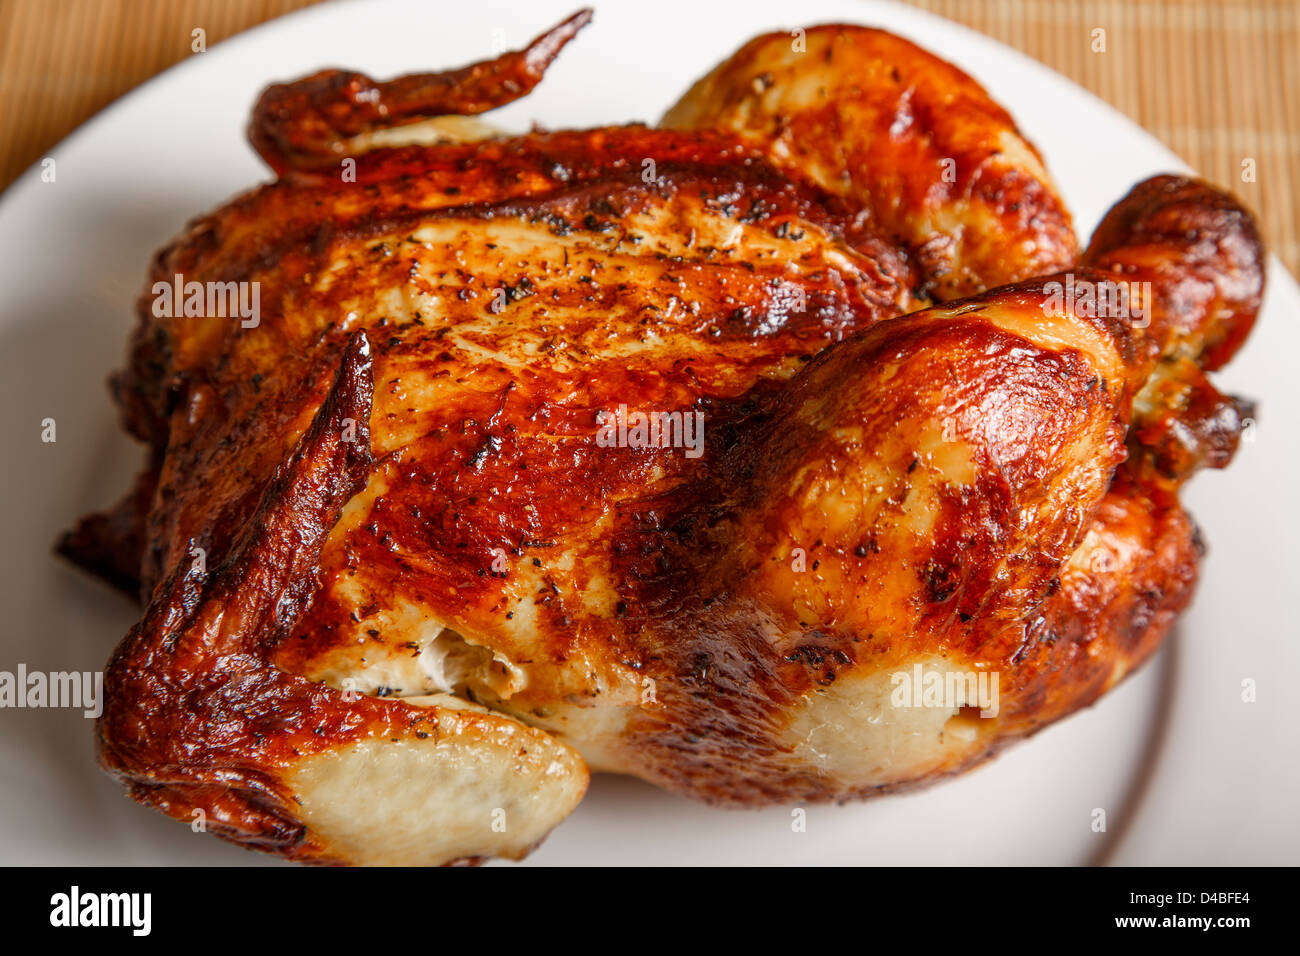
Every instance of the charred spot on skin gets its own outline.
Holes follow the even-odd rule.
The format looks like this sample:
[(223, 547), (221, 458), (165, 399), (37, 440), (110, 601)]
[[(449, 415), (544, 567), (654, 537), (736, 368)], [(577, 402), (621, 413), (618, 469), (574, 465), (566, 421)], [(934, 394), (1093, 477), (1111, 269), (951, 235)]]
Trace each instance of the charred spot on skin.
[(828, 686), (834, 682), (837, 676), (837, 669), (852, 665), (853, 659), (844, 651), (837, 648), (830, 648), (813, 644), (804, 644), (796, 648), (784, 657), (787, 662), (802, 665), (814, 673), (813, 678), (820, 686)]
[(501, 437), (494, 435), (489, 435), (478, 449), (467, 459), (466, 467), (476, 472), (481, 470), (482, 466), (489, 456), (498, 452), (502, 445)]
[(956, 591), (959, 583), (955, 569), (930, 560), (922, 571), (927, 600), (934, 604), (941, 604), (950, 599)]

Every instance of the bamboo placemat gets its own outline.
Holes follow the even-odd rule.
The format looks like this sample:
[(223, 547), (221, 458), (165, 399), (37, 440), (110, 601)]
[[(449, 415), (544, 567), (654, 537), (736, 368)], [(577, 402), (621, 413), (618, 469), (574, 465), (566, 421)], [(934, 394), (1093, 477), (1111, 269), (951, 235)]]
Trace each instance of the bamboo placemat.
[[(1078, 82), (1140, 123), (1212, 181), (1229, 188), (1260, 214), (1269, 245), (1296, 275), (1300, 270), (1300, 90), (1300, 4), (1295, 0), (911, 0), (914, 4), (964, 24), (1019, 49)], [(257, 23), (318, 0), (0, 0), (0, 186), (6, 186), (72, 129), (126, 91), (192, 53), (193, 31), (201, 27), (207, 47)], [(1105, 50), (1097, 50), (1097, 30), (1104, 30)], [(798, 3), (791, 3), (791, 19), (798, 20)]]

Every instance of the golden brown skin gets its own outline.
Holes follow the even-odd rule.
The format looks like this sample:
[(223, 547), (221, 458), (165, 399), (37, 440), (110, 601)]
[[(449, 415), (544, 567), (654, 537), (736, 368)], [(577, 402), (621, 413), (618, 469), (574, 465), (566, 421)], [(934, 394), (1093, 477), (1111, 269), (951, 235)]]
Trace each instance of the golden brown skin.
[(524, 49), (457, 70), (405, 76), (379, 83), (362, 74), (328, 69), (289, 84), (276, 84), (265, 90), (254, 109), (249, 129), (249, 139), (262, 158), (279, 174), (291, 168), (318, 167), (351, 155), (350, 141), (367, 133), (415, 122), (441, 114), (474, 115), (499, 107), (530, 93), (563, 47), (591, 20), (591, 9), (583, 9), (538, 37)]
[(1150, 282), (1155, 301), (1149, 349), (1158, 362), (1141, 393), (1136, 396), (1129, 469), (1145, 472), (1148, 479), (1174, 488), (1201, 467), (1225, 468), (1235, 452), (1243, 423), (1254, 411), (1251, 402), (1219, 394), (1204, 373), (1222, 367), (1241, 346), (1255, 321), (1264, 291), (1266, 256), (1253, 218), (1230, 197), (1186, 177), (1166, 175), (1143, 181), (1099, 225), (1082, 260), (1131, 282)]
[(904, 39), (881, 30), (838, 24), (757, 36), (693, 86), (662, 120), (667, 128), (732, 130), (765, 151), (773, 161), (852, 201), (871, 216), (875, 229), (902, 242), (916, 259), (923, 278), (922, 293), (944, 301), (1028, 277), (1064, 270), (1076, 261), (1077, 248), (1071, 220), (1034, 147), (1020, 133), (1010, 115), (964, 72)]
[[(964, 769), (1095, 699), (1151, 655), (1193, 593), (1199, 544), (1176, 489), (1196, 468), (1227, 463), (1241, 423), (1203, 375), (1229, 358), (1254, 319), (1263, 285), (1262, 250), (1247, 213), (1208, 185), (1166, 176), (1140, 185), (1115, 207), (1077, 268), (1067, 216), (1039, 169), (982, 153), (1015, 133), (1009, 119), (965, 76), (880, 31), (835, 26), (806, 33), (847, 127), (898, 107), (898, 81), (880, 65), (895, 57), (916, 109), (953, 84), (950, 110), (908, 127), (877, 167), (871, 151), (789, 157), (736, 130), (615, 128), (357, 152), (355, 183), (338, 177), (331, 136), (298, 136), (281, 178), (192, 223), (154, 262), (126, 370), (114, 383), (128, 428), (152, 447), (152, 466), (113, 514), (91, 517), (62, 543), (65, 553), (145, 596), (147, 611), (106, 672), (107, 709), (99, 725), (101, 760), (139, 799), (183, 820), (202, 809), (220, 836), (310, 862), (439, 863), (525, 853), (578, 802), (590, 769), (624, 772), (717, 804), (841, 799), (908, 787)], [(917, 666), (1000, 675), (1000, 712), (890, 709), (890, 675)], [(154, 317), (150, 288), (174, 277), (260, 283), (261, 321)], [(616, 408), (703, 416), (703, 448), (606, 446), (597, 436)], [(1075, 282), (1150, 281), (1150, 323), (1051, 305), (1058, 266)], [(960, 141), (984, 159), (960, 198), (925, 186), (922, 156)], [(458, 71), (432, 102), (475, 112), (490, 65)], [(978, 293), (929, 309), (918, 293)], [(688, 98), (702, 116), (727, 85)], [(375, 123), (339, 110), (334, 132)], [(512, 822), (504, 836), (489, 825), (495, 808)], [(1048, 273), (987, 291), (986, 283)]]

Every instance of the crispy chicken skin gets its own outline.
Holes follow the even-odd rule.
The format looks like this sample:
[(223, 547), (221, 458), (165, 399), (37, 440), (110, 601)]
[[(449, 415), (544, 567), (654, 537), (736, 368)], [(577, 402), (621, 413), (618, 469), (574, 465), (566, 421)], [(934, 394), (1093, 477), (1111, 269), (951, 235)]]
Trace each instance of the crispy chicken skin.
[(854, 202), (878, 231), (901, 242), (915, 259), (927, 294), (944, 301), (1071, 266), (1078, 252), (1069, 214), (1048, 177), (1038, 152), (1020, 133), (1010, 115), (964, 72), (904, 39), (884, 31), (840, 24), (758, 36), (693, 86), (662, 120), (666, 128), (731, 130), (762, 148), (774, 163)]
[[(99, 758), (139, 801), (246, 845), (310, 863), (437, 864), (523, 856), (578, 804), (591, 771), (623, 772), (712, 803), (741, 806), (868, 796), (956, 773), (1096, 699), (1151, 655), (1192, 596), (1201, 544), (1176, 495), (1192, 472), (1231, 460), (1247, 405), (1216, 393), (1205, 374), (1229, 359), (1253, 323), (1263, 289), (1263, 250), (1249, 215), (1229, 197), (1191, 179), (1158, 176), (1117, 203), (1080, 259), (1066, 211), (1032, 147), (971, 79), (912, 45), (876, 30), (836, 25), (806, 30), (807, 52), (790, 55), (788, 34), (759, 37), (694, 87), (659, 129), (636, 126), (505, 136), (425, 137), (431, 113), (471, 115), (526, 92), (588, 15), (578, 14), (518, 53), (457, 71), (383, 83), (333, 71), (267, 90), (249, 135), (279, 177), (198, 220), (155, 258), (125, 368), (113, 381), (127, 429), (150, 447), (149, 465), (118, 508), (86, 519), (60, 542), (63, 553), (142, 599), (146, 612), (109, 662)], [(155, 315), (154, 284), (184, 281), (259, 283), (261, 321)], [(919, 666), (937, 674), (997, 674), (998, 712), (893, 704), (894, 675)], [(1139, 320), (1057, 300), (1061, 284), (1132, 282)], [(675, 414), (676, 444), (606, 441), (636, 411)]]

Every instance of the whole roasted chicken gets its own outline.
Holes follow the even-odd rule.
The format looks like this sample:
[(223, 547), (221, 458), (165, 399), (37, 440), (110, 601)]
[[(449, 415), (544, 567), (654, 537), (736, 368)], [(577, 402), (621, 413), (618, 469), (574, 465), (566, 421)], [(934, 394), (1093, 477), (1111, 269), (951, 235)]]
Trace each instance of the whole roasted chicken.
[[(659, 124), (504, 136), (472, 117), (527, 93), (590, 15), (585, 10), (517, 52), (459, 70), (382, 82), (334, 69), (265, 91), (249, 135), (278, 178), (194, 222), (153, 261), (126, 367), (112, 383), (127, 429), (149, 447), (147, 466), (118, 508), (84, 519), (60, 550), (143, 601), (143, 617), (111, 657), (97, 736), (100, 761), (139, 801), (231, 840), (305, 862), (436, 864), (525, 855), (580, 802), (591, 770), (624, 773), (711, 803), (742, 806), (860, 798), (953, 775), (1097, 699), (1151, 655), (1193, 594), (1201, 545), (1177, 492), (1189, 474), (1231, 459), (1249, 406), (1217, 392), (1205, 375), (1231, 358), (1254, 322), (1263, 286), (1263, 249), (1249, 213), (1210, 185), (1171, 175), (1144, 181), (1113, 207), (1084, 251), (1037, 151), (974, 80), (909, 42), (881, 31), (837, 24), (755, 38), (694, 86)], [(923, 672), (959, 688), (995, 686), (997, 702), (963, 696), (899, 702), (900, 682)], [(254, 301), (257, 315), (210, 309), (213, 288)]]

